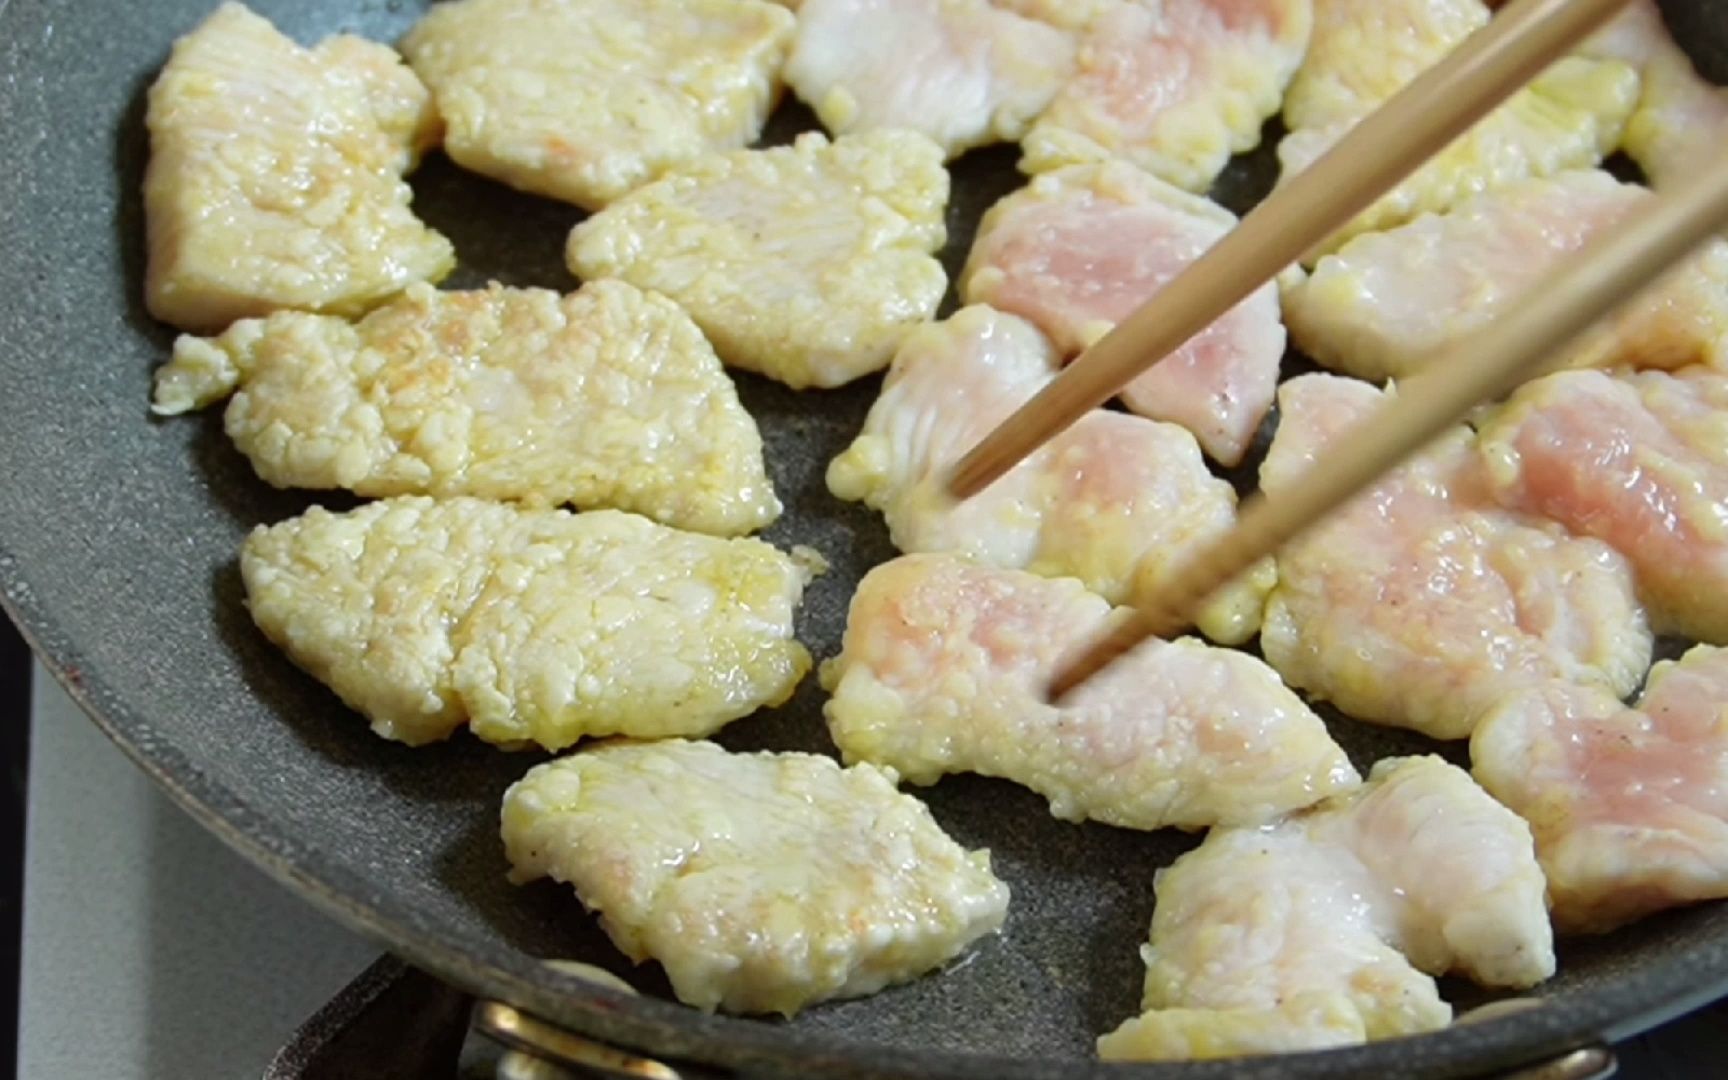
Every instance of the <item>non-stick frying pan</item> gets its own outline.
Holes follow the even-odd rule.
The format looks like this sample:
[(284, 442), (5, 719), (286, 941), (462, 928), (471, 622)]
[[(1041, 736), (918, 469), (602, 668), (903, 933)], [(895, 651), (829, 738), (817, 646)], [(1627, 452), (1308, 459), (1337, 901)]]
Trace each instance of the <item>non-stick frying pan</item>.
[[(1721, 991), (1728, 980), (1728, 905), (1702, 906), (1653, 919), (1608, 938), (1564, 945), (1560, 972), (1538, 1009), (1422, 1037), (1323, 1054), (1235, 1063), (1108, 1068), (1091, 1060), (1091, 1039), (1136, 1011), (1153, 875), (1194, 839), (1058, 823), (1030, 792), (974, 777), (951, 778), (925, 793), (939, 820), (965, 844), (988, 847), (1015, 896), (1006, 930), (952, 970), (861, 1001), (821, 1006), (789, 1023), (707, 1016), (673, 1003), (657, 968), (630, 969), (563, 887), (509, 887), (495, 825), (500, 794), (538, 758), (502, 753), (465, 736), (418, 751), (387, 743), (262, 639), (244, 612), (235, 555), (246, 530), (340, 498), (268, 489), (224, 439), (218, 414), (158, 423), (146, 414), (149, 379), (172, 337), (141, 308), (143, 98), (173, 39), (205, 17), (214, 0), (131, 2), (0, 0), (0, 595), (52, 670), (109, 735), (203, 824), (306, 897), (404, 957), (474, 992), (518, 1005), (597, 1039), (686, 1063), (689, 1075), (868, 1078), (1455, 1076), (1526, 1064), (1593, 1040), (1625, 1036)], [(769, 539), (816, 545), (835, 565), (811, 590), (799, 631), (819, 656), (836, 652), (851, 589), (865, 568), (894, 554), (876, 516), (830, 499), (821, 483), (825, 463), (855, 433), (876, 391), (875, 379), (838, 392), (798, 394), (740, 375), (742, 396), (761, 424), (788, 512)], [(435, 155), (414, 178), (420, 212), (455, 241), (463, 267), (451, 284), (573, 285), (560, 264), (563, 239), (579, 213), (460, 173)], [(259, 9), (302, 42), (345, 29), (392, 41), (423, 7), (400, 0), (271, 0)], [(979, 211), (1018, 183), (1012, 149), (973, 154), (957, 165), (948, 267), (958, 269)], [(721, 738), (730, 747), (829, 750), (813, 679), (786, 708), (732, 725)], [(1728, 77), (1728, 2), (1666, 3), (1675, 32), (1714, 78)], [(1359, 762), (1432, 744), (1339, 719), (1334, 727)], [(631, 998), (553, 971), (544, 958), (582, 959), (623, 973), (645, 994)], [(1270, 179), (1264, 152), (1233, 167), (1218, 195), (1241, 210)], [(811, 120), (788, 106), (773, 125), (781, 139)]]

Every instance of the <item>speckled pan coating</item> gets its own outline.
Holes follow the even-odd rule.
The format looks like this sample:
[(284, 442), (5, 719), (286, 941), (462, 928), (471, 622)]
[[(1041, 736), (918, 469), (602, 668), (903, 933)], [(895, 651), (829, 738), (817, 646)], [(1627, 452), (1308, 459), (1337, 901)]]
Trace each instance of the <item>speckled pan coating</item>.
[[(478, 992), (499, 996), (595, 1035), (677, 1058), (787, 1079), (1180, 1077), (1461, 1076), (1538, 1057), (1601, 1035), (1626, 1035), (1720, 990), (1728, 975), (1728, 905), (1684, 910), (1562, 954), (1562, 974), (1543, 1009), (1415, 1040), (1257, 1063), (1107, 1069), (1089, 1062), (1091, 1040), (1135, 1011), (1153, 871), (1193, 841), (1055, 822), (1037, 797), (1003, 783), (953, 777), (927, 793), (938, 820), (965, 846), (988, 846), (1016, 898), (1005, 932), (957, 970), (864, 1000), (821, 1007), (786, 1024), (703, 1016), (668, 1001), (657, 970), (630, 971), (565, 889), (508, 886), (496, 827), (498, 798), (539, 757), (502, 754), (467, 737), (427, 751), (382, 742), (256, 633), (242, 607), (235, 552), (247, 528), (299, 512), (309, 496), (266, 489), (221, 434), (219, 413), (159, 422), (148, 417), (149, 379), (171, 338), (142, 311), (143, 94), (173, 39), (214, 6), (203, 0), (127, 4), (0, 0), (0, 462), (0, 595), (57, 674), (111, 736), (206, 825), (302, 893), (405, 957)], [(761, 422), (787, 515), (767, 537), (818, 546), (835, 568), (811, 586), (800, 633), (820, 657), (836, 652), (850, 590), (866, 567), (892, 554), (878, 518), (825, 494), (822, 469), (856, 431), (878, 386), (873, 378), (840, 392), (800, 394), (740, 375), (742, 397)], [(455, 241), (463, 266), (452, 285), (503, 282), (567, 288), (562, 242), (580, 212), (461, 175), (436, 155), (414, 179), (421, 214)], [(275, 0), (259, 10), (302, 41), (342, 29), (392, 39), (422, 8), (395, 0)], [(979, 213), (1018, 183), (1009, 149), (960, 161), (947, 262), (957, 272)], [(814, 678), (786, 708), (728, 729), (730, 747), (828, 750)], [(1728, 1), (1664, 4), (1716, 79), (1728, 81)], [(552, 972), (539, 957), (581, 958), (626, 973), (649, 997), (628, 998)], [(1334, 727), (1358, 760), (1426, 747), (1421, 740), (1338, 721)], [(1272, 176), (1269, 154), (1228, 172), (1219, 195), (1239, 211)], [(785, 110), (774, 127), (782, 140), (810, 118)]]

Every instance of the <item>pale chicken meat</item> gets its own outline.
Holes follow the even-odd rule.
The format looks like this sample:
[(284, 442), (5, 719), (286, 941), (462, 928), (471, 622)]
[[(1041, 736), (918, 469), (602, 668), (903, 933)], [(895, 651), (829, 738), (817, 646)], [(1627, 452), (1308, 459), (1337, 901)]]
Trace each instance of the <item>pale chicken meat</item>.
[[(1030, 323), (985, 306), (973, 306), (908, 334), (858, 438), (827, 470), (828, 489), (840, 499), (863, 502), (884, 514), (895, 545), (905, 552), (956, 552), (991, 565), (1079, 579), (1111, 602), (1127, 602), (1180, 570), (1182, 558), (1226, 529), (1234, 520), (1235, 492), (1208, 472), (1195, 439), (1182, 428), (1122, 413), (1097, 411), (1088, 414), (978, 495), (958, 504), (948, 495), (946, 472), (969, 448), (1055, 377), (1060, 357)], [(1199, 623), (1208, 636), (1232, 645), (1247, 640), (1256, 630), (1270, 568), (1260, 567), (1211, 603)]]
[(988, 0), (992, 7), (1013, 12), (1069, 30), (1084, 30), (1106, 11), (1118, 4), (1122, 0)]
[(1076, 46), (1072, 33), (981, 0), (801, 0), (795, 43), (786, 67), (786, 82), (814, 111), (829, 131), (838, 134), (877, 128), (901, 128), (919, 131), (937, 142), (950, 157), (976, 146), (1019, 139), (1071, 74)]
[(453, 246), (412, 214), (410, 189), (402, 177), (437, 133), (427, 90), (389, 48), (349, 36), (331, 37), (312, 49), (302, 48), (241, 4), (225, 3), (177, 44), (149, 93), (146, 120), (152, 149), (144, 180), (148, 259), (144, 290), (151, 315), (188, 331), (217, 332), (235, 320), (290, 308), (355, 315), (415, 282), (440, 279), (454, 267)]
[(708, 1011), (793, 1014), (819, 1001), (863, 996), (934, 970), (1002, 926), (1010, 889), (991, 872), (988, 851), (967, 851), (947, 835), (920, 801), (896, 790), (894, 773), (866, 765), (843, 769), (828, 758), (807, 754), (729, 753), (712, 743), (679, 741), (604, 744), (536, 767), (506, 792), (500, 826), (514, 882), (548, 878), (571, 885), (619, 949), (634, 961), (659, 961), (680, 1001)]
[(1115, 5), (1094, 19), (1082, 40), (1076, 74), (1060, 91), (1026, 137), (1023, 170), (1037, 173), (1065, 165), (1118, 158), (1191, 191), (1206, 191), (1232, 155), (1258, 145), (1264, 120), (1277, 112), (1284, 89), (1302, 60), (1313, 22), (1311, 0), (1148, 0)]
[(948, 773), (974, 772), (1015, 781), (1048, 798), (1054, 816), (1141, 829), (1259, 823), (1354, 786), (1360, 779), (1321, 721), (1264, 663), (1246, 654), (1189, 640), (1148, 643), (1092, 682), (1060, 709), (1046, 701), (1047, 686), (1061, 657), (1103, 632), (1111, 606), (1078, 582), (986, 567), (952, 555), (908, 555), (876, 568), (862, 582), (852, 602), (841, 655), (822, 672), (833, 694), (825, 709), (831, 735), (848, 760), (883, 764), (913, 783), (929, 784)]
[[(1417, 371), (1433, 352), (1478, 331), (1522, 301), (1528, 293), (1590, 242), (1646, 203), (1651, 192), (1596, 170), (1579, 170), (1490, 190), (1444, 214), (1426, 215), (1389, 231), (1362, 235), (1320, 260), (1311, 274), (1284, 291), (1283, 310), (1292, 336), (1303, 352), (1328, 368), (1374, 380), (1405, 377)], [(1578, 365), (1674, 368), (1696, 363), (1721, 364), (1728, 355), (1728, 243), (1717, 240), (1666, 278), (1569, 353), (1568, 362)]]
[(1160, 875), (1146, 958), (1145, 1014), (1098, 1041), (1102, 1057), (1118, 1060), (1170, 1060), (1272, 1050), (1313, 1049), (1437, 1030), (1451, 1021), (1451, 1008), (1439, 997), (1433, 976), (1455, 971), (1489, 987), (1527, 988), (1554, 974), (1555, 960), (1541, 874), (1528, 825), (1485, 793), (1464, 771), (1436, 757), (1388, 758), (1376, 764), (1366, 784), (1274, 827), (1219, 829)]
[[(1628, 694), (1648, 668), (1653, 642), (1627, 561), (1602, 542), (1572, 536), (1549, 522), (1494, 505), (1469, 432), (1458, 428), (1358, 497), (1278, 556), (1278, 583), (1267, 604), (1261, 639), (1263, 654), (1292, 686), (1307, 690), (1360, 720), (1414, 729), (1440, 739), (1465, 738), (1487, 709), (1513, 690), (1558, 678)], [(1348, 443), (1351, 429), (1387, 399), (1367, 383), (1326, 375), (1310, 375), (1291, 380), (1280, 389), (1281, 425), (1260, 474), (1265, 492), (1276, 498), (1296, 477)]]
[(1554, 520), (1579, 533), (1606, 541), (1630, 561), (1656, 629), (1718, 644), (1728, 640), (1728, 472), (1728, 376), (1697, 368), (1678, 373), (1644, 372), (1624, 376), (1584, 370), (1551, 375), (1524, 386), (1481, 430), (1481, 450), (1495, 495), (1505, 505)]
[(535, 744), (555, 751), (588, 736), (703, 736), (760, 708), (784, 703), (810, 666), (809, 654), (793, 635), (793, 617), (817, 558), (790, 556), (760, 541), (681, 532), (620, 511), (532, 510), (465, 497), (440, 500), (406, 495), (338, 514), (319, 508), (274, 526), (257, 528), (244, 542), (240, 562), (251, 616), (266, 636), (364, 716), (380, 736), (417, 746), (446, 738), (465, 723), (484, 741), (507, 746)]
[(1369, 113), (1489, 21), (1490, 11), (1480, 0), (1313, 0), (1313, 30), (1309, 47), (1284, 97), (1283, 116), (1290, 130), (1321, 127), (1343, 120), (1355, 120)]
[(726, 363), (799, 387), (834, 387), (886, 366), (907, 329), (932, 318), (947, 286), (946, 274), (932, 253), (943, 245), (949, 182), (941, 149), (923, 135), (904, 130), (875, 130), (841, 137), (832, 144), (819, 133), (806, 133), (791, 146), (702, 157), (617, 201), (574, 228), (566, 250), (571, 271), (586, 279), (615, 276), (669, 296), (690, 312)]
[(700, 330), (669, 300), (618, 281), (591, 283), (566, 297), (541, 288), (443, 292), (421, 285), (357, 323), (293, 311), (238, 323), (216, 339), (182, 337), (156, 379), (155, 410), (172, 415), (234, 393), (224, 415), (227, 432), (265, 480), (279, 487), (346, 488), (368, 497), (404, 494), (458, 495), (631, 510), (671, 525), (722, 534), (748, 533), (775, 520), (781, 507), (766, 473), (761, 436)]
[(740, 148), (756, 139), (780, 92), (780, 77), (796, 21), (785, 8), (758, 0), (453, 0), (434, 5), (402, 41), (403, 53), (432, 90), (446, 126), (444, 149), (459, 165), (525, 191), (596, 209), (669, 168), (711, 152)]
[(1548, 882), (1556, 926), (1565, 931), (1602, 932), (1667, 907), (1728, 896), (1728, 651), (1699, 645), (1679, 660), (1657, 665), (1635, 707), (1595, 688), (1555, 684), (1507, 698), (1478, 728), (1471, 745), (1474, 775), (1500, 800), (1530, 822)]
[[(1235, 217), (1212, 201), (1184, 192), (1131, 166), (1114, 162), (1068, 167), (1035, 177), (1028, 187), (999, 201), (983, 218), (960, 285), (962, 302), (984, 304), (1031, 320), (1068, 356), (1083, 351), (1158, 291), (1235, 225)], [(1121, 391), (1123, 400), (1137, 414), (1186, 426), (1211, 456), (1226, 465), (1238, 464), (1273, 399), (1286, 340), (1276, 286), (1270, 283)]]

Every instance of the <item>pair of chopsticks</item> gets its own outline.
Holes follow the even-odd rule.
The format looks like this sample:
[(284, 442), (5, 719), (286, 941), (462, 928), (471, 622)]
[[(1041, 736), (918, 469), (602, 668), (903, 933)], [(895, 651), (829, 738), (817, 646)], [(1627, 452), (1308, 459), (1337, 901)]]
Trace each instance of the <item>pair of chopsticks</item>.
[[(1240, 224), (986, 437), (956, 467), (949, 484), (956, 498), (970, 497), (1209, 325), (1340, 228), (1602, 24), (1629, 0), (1515, 0), (1485, 27), (1362, 121), (1310, 168), (1293, 177), (1245, 217)], [(1234, 528), (1187, 560), (1150, 596), (1056, 673), (1050, 692), (1058, 700), (1150, 636), (1170, 637), (1191, 623), (1196, 609), (1215, 591), (1298, 535), (1458, 422), (1476, 405), (1509, 393), (1573, 339), (1610, 313), (1728, 224), (1728, 155), (1710, 155), (1690, 180), (1659, 195), (1578, 253), (1563, 270), (1532, 289), (1514, 309), (1477, 334), (1437, 352), (1391, 401), (1353, 430), (1348, 452), (1309, 470), (1275, 500), (1258, 494), (1245, 502)]]

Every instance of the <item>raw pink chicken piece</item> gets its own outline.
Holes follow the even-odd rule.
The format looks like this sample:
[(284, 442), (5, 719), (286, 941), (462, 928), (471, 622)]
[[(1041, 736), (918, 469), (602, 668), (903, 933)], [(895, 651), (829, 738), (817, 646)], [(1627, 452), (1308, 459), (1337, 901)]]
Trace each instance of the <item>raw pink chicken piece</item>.
[[(1067, 355), (1083, 351), (1154, 294), (1235, 225), (1235, 217), (1210, 200), (1187, 193), (1126, 164), (1113, 162), (1069, 167), (1036, 177), (1028, 187), (1001, 200), (983, 219), (960, 286), (963, 302), (988, 304), (1031, 320)], [(1138, 414), (1188, 427), (1209, 455), (1226, 465), (1238, 464), (1274, 397), (1285, 342), (1276, 285), (1269, 284), (1123, 390), (1123, 401)]]

